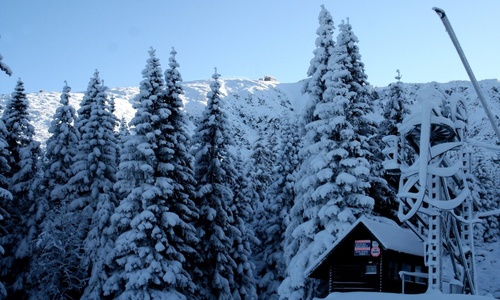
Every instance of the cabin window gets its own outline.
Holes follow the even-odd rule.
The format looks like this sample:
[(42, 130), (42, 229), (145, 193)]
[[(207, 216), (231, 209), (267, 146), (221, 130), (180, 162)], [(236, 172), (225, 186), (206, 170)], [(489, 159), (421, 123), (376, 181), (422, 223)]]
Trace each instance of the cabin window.
[(372, 264), (370, 264), (365, 266), (365, 275), (376, 275), (377, 273), (377, 266)]
[(387, 270), (387, 274), (388, 278), (395, 280), (399, 279), (399, 268), (398, 263), (391, 260), (390, 260), (388, 264)]

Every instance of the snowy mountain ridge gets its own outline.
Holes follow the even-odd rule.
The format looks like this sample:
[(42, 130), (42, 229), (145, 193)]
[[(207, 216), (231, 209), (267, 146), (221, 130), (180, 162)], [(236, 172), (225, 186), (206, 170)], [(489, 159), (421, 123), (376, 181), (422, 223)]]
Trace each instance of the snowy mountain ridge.
[[(293, 117), (300, 113), (308, 99), (306, 95), (301, 93), (303, 82), (291, 83), (280, 83), (276, 81), (269, 81), (235, 78), (223, 78), (221, 82), (221, 92), (225, 96), (226, 108), (231, 123), (237, 132), (236, 136), (243, 138), (240, 142), (248, 147), (257, 137), (257, 131), (265, 129), (265, 123), (278, 119), (286, 115)], [(495, 138), (493, 131), (484, 111), (470, 82), (466, 81), (453, 81), (446, 83), (410, 83), (404, 84), (405, 94), (413, 105), (418, 105), (415, 100), (419, 90), (426, 85), (432, 85), (446, 93), (459, 93), (465, 97), (469, 114), (469, 135), (471, 139), (481, 141), (490, 141)], [(36, 140), (45, 141), (48, 136), (48, 128), (53, 115), (59, 104), (61, 92), (41, 92), (27, 94), (30, 104), (29, 111), (37, 133)], [(209, 90), (210, 80), (199, 80), (182, 83), (185, 93), (182, 97), (184, 101), (185, 110), (191, 122), (190, 130), (193, 130), (197, 119), (201, 114), (206, 104), (206, 95)], [(129, 121), (134, 115), (135, 111), (132, 106), (135, 97), (139, 92), (139, 87), (108, 88), (108, 94), (115, 99), (116, 108), (115, 115), (119, 118), (123, 117)], [(500, 116), (500, 80), (482, 80), (480, 84), (489, 102), (490, 108), (495, 116)], [(380, 120), (381, 111), (386, 99), (387, 87), (374, 87), (376, 110), (374, 118)], [(71, 92), (70, 104), (77, 109), (83, 97), (83, 92)], [(0, 94), (0, 105), (4, 106), (10, 95)]]
[[(301, 83), (284, 84), (272, 81), (255, 80), (234, 78), (221, 79), (221, 92), (225, 98), (228, 116), (233, 128), (238, 145), (243, 146), (242, 154), (246, 152), (257, 138), (259, 130), (267, 129), (266, 123), (279, 118), (285, 112), (299, 112), (308, 97), (300, 93)], [(54, 113), (59, 104), (61, 92), (39, 92), (37, 93), (28, 93), (27, 97), (30, 103), (29, 112), (37, 134), (35, 138), (43, 143), (49, 136), (48, 129)], [(189, 131), (194, 131), (196, 121), (201, 115), (207, 101), (206, 96), (210, 88), (210, 80), (198, 80), (183, 83), (184, 93), (182, 97), (187, 115), (190, 121)], [(133, 106), (134, 98), (139, 92), (139, 87), (124, 87), (120, 88), (111, 88), (107, 90), (109, 96), (114, 98), (116, 110), (115, 115), (128, 121), (134, 116), (135, 112)], [(71, 92), (70, 104), (77, 110), (84, 95), (84, 92)], [(0, 94), (0, 104), (3, 108), (11, 95)]]
[[(237, 144), (241, 147), (242, 153), (248, 152), (252, 144), (258, 137), (260, 132), (270, 134), (269, 126), (274, 121), (277, 127), (281, 118), (295, 118), (302, 110), (309, 97), (301, 92), (303, 82), (291, 83), (280, 83), (276, 81), (268, 81), (237, 78), (222, 78), (221, 83), (221, 91), (225, 98), (226, 108), (230, 122), (234, 130)], [(470, 82), (466, 81), (454, 81), (446, 83), (404, 83), (404, 91), (412, 106), (418, 105), (415, 100), (421, 88), (431, 84), (445, 93), (459, 93), (465, 97), (469, 114), (469, 136), (472, 140), (482, 142), (495, 140), (494, 133), (484, 111)], [(36, 138), (43, 143), (49, 137), (48, 130), (52, 117), (59, 104), (61, 92), (40, 92), (27, 94), (30, 104), (29, 111), (37, 134)], [(182, 83), (185, 93), (182, 97), (187, 115), (191, 124), (189, 129), (193, 132), (197, 120), (206, 105), (206, 95), (209, 90), (210, 80), (199, 80)], [(108, 88), (108, 94), (114, 98), (116, 108), (115, 115), (119, 118), (131, 119), (136, 113), (132, 106), (135, 97), (139, 92), (138, 87)], [(500, 81), (495, 79), (481, 81), (480, 84), (489, 102), (493, 115), (500, 116)], [(387, 97), (388, 87), (374, 87), (373, 91), (375, 99), (375, 112), (372, 118), (381, 121), (382, 109)], [(77, 110), (83, 97), (83, 92), (72, 92), (70, 102)], [(5, 94), (0, 94), (0, 105), (4, 107), (10, 96)], [(487, 156), (491, 156), (490, 151), (480, 149)]]

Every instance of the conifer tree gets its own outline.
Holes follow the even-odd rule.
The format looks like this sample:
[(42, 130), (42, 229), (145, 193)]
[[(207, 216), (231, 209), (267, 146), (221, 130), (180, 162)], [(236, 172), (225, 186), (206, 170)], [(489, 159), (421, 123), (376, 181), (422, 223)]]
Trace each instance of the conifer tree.
[[(7, 133), (3, 120), (0, 119), (0, 262), (5, 253), (5, 249), (2, 246), (5, 241), (5, 237), (8, 236), (7, 225), (7, 219), (10, 217), (6, 210), (12, 200), (13, 200), (12, 195), (8, 190), (8, 178), (4, 175), (9, 172), (10, 168), (7, 161), (8, 154), (7, 149), (7, 144), (5, 140)], [(0, 299), (7, 297), (7, 291), (2, 281), (0, 279)], [(2, 272), (0, 272), (0, 276), (3, 277)]]
[(257, 201), (261, 206), (266, 196), (266, 191), (271, 181), (271, 176), (272, 158), (273, 154), (272, 149), (269, 149), (267, 145), (269, 145), (266, 141), (262, 133), (261, 133), (259, 137), (253, 146), (252, 152), (249, 159), (249, 173), (248, 175), (251, 179), (253, 183), (255, 191), (257, 192), (258, 199), (253, 200)]
[(287, 231), (292, 238), (285, 247), (285, 256), (292, 257), (288, 266), (300, 266), (298, 270), (287, 269), (287, 276), (280, 287), (280, 295), (282, 299), (312, 299), (315, 289), (314, 282), (307, 280), (303, 273), (326, 249), (342, 231), (349, 227), (361, 215), (371, 213), (375, 200), (369, 195), (370, 183), (376, 178), (372, 169), (373, 155), (371, 151), (374, 147), (370, 139), (376, 134), (375, 124), (366, 115), (373, 110), (369, 101), (368, 83), (357, 45), (358, 41), (349, 23), (342, 23), (339, 27), (340, 31), (335, 48), (335, 52), (328, 62), (328, 70), (324, 77), (326, 88), (322, 101), (316, 104), (314, 112), (315, 120), (307, 124), (304, 147), (300, 151), (302, 162), (298, 173), (296, 188), (297, 194), (290, 218), (299, 220), (295, 228), (292, 222)]
[(4, 257), (0, 263), (1, 275), (7, 285), (10, 297), (23, 297), (26, 291), (30, 259), (32, 252), (32, 244), (38, 232), (38, 224), (41, 217), (39, 213), (44, 209), (39, 208), (36, 201), (37, 197), (34, 190), (40, 187), (39, 169), (40, 143), (33, 139), (35, 132), (28, 113), (28, 101), (24, 89), (24, 83), (19, 79), (12, 96), (3, 113), (2, 117), (7, 133), (6, 138), (10, 169), (9, 175), (9, 190), (12, 194), (13, 200), (7, 209), (8, 217), (6, 224), (8, 234), (5, 238), (5, 243), (2, 243), (7, 250)]
[(118, 133), (117, 135), (117, 139), (120, 146), (118, 147), (121, 149), (122, 149), (125, 141), (130, 134), (130, 129), (127, 122), (123, 116), (120, 120)]
[(117, 150), (116, 138), (113, 131), (116, 119), (110, 111), (108, 97), (106, 93), (106, 88), (102, 83), (97, 70), (90, 81), (78, 112), (78, 116), (75, 122), (75, 126), (81, 137), (77, 146), (77, 152), (72, 167), (72, 176), (68, 182), (67, 189), (70, 194), (69, 203), (69, 208), (74, 214), (79, 222), (77, 224), (75, 239), (81, 239), (84, 255), (81, 265), (84, 271), (88, 272), (83, 280), (88, 280), (82, 299), (96, 299), (102, 295), (102, 285), (106, 278), (106, 273), (102, 271), (104, 260), (109, 250), (112, 246), (111, 233), (108, 229), (110, 216), (113, 211), (117, 201), (113, 190), (117, 168), (116, 163)]
[(326, 88), (324, 77), (327, 71), (328, 62), (333, 53), (335, 44), (333, 39), (334, 25), (333, 19), (329, 11), (321, 4), (321, 10), (318, 18), (319, 26), (316, 32), (317, 36), (315, 43), (316, 48), (313, 52), (315, 56), (311, 59), (309, 68), (307, 72), (308, 78), (305, 80), (302, 92), (309, 94), (309, 99), (305, 107), (303, 121), (303, 125), (307, 124), (315, 119), (314, 112), (316, 104), (322, 102), (323, 94), (327, 87)]
[(48, 130), (51, 134), (46, 143), (47, 144), (45, 152), (46, 167), (44, 179), (47, 192), (47, 196), (49, 200), (50, 209), (58, 210), (60, 206), (65, 204), (65, 185), (72, 175), (71, 170), (72, 160), (75, 156), (77, 151), (76, 147), (80, 137), (79, 133), (73, 125), (76, 115), (75, 109), (69, 104), (71, 89), (66, 82), (60, 97), (60, 106), (57, 108), (50, 126)]
[[(399, 70), (397, 70), (398, 74), (396, 77), (397, 81), (389, 85), (389, 90), (387, 94), (388, 99), (383, 108), (383, 120), (380, 124), (377, 137), (373, 139), (378, 146), (373, 151), (374, 156), (379, 157), (379, 161), (383, 161), (383, 155), (380, 150), (385, 148), (386, 146), (382, 139), (386, 136), (391, 135), (399, 136), (398, 129), (398, 125), (402, 124), (404, 117), (410, 114), (408, 99), (404, 96), (403, 83), (400, 81), (401, 77)], [(383, 172), (378, 175), (381, 176), (391, 185), (386, 185), (384, 182), (376, 181), (372, 183), (371, 194), (378, 195), (378, 201), (376, 201), (374, 211), (387, 217), (395, 217), (397, 209), (396, 194), (396, 189), (398, 185), (398, 178), (387, 173)], [(378, 169), (382, 170), (379, 164), (372, 169)]]
[(3, 60), (3, 57), (0, 53), (0, 70), (7, 74), (8, 76), (12, 76), (12, 71), (9, 67), (9, 66), (5, 64), (2, 60)]
[(47, 212), (44, 217), (41, 226), (41, 233), (36, 242), (36, 246), (30, 271), (30, 281), (33, 285), (30, 289), (30, 297), (34, 299), (62, 299), (73, 298), (77, 292), (84, 287), (81, 280), (84, 276), (78, 266), (81, 256), (77, 250), (79, 246), (78, 239), (74, 239), (72, 229), (76, 229), (76, 220), (68, 210), (66, 184), (71, 177), (71, 165), (76, 153), (76, 148), (80, 135), (73, 125), (75, 117), (75, 110), (69, 103), (71, 89), (66, 82), (59, 100), (61, 105), (57, 108), (48, 131), (51, 134), (46, 143), (44, 175), (43, 179), (45, 190), (43, 197), (47, 207)]
[(295, 182), (295, 170), (298, 163), (298, 152), (300, 141), (298, 131), (298, 127), (288, 115), (284, 115), (282, 129), (281, 133), (282, 137), (281, 142), (275, 151), (277, 157), (273, 171), (272, 182), (266, 192), (267, 196), (263, 205), (264, 211), (264, 216), (256, 227), (261, 240), (260, 251), (255, 252), (257, 264), (258, 278), (258, 291), (259, 299), (266, 300), (275, 300), (279, 299), (278, 292), (278, 287), (283, 279), (285, 273), (286, 263), (283, 250), (285, 239), (285, 232), (289, 221), (288, 214), (295, 198), (294, 186)]
[(223, 109), (220, 88), (219, 75), (216, 71), (212, 76), (213, 80), (210, 85), (211, 90), (207, 95), (208, 101), (199, 124), (193, 137), (195, 162), (195, 176), (198, 186), (197, 202), (200, 208), (200, 216), (197, 226), (200, 232), (200, 251), (202, 258), (199, 264), (201, 275), (199, 279), (200, 295), (201, 299), (232, 299), (234, 279), (237, 274), (237, 265), (231, 254), (234, 238), (239, 230), (234, 226), (235, 220), (231, 206), (234, 195), (232, 189), (235, 185), (236, 171), (233, 164), (235, 160), (229, 148), (234, 145), (231, 136), (226, 114)]
[[(493, 171), (491, 167), (493, 164), (486, 159), (483, 155), (479, 155), (478, 158), (475, 169), (473, 171), (474, 175), (469, 178), (472, 184), (471, 190), (480, 200), (481, 210), (486, 211), (491, 211), (500, 208), (498, 201), (496, 190), (492, 175)], [(482, 223), (482, 229), (483, 241), (490, 242), (498, 240), (500, 233), (500, 225), (497, 216), (488, 216)]]
[(252, 207), (253, 198), (249, 196), (249, 187), (253, 187), (250, 182), (250, 178), (244, 176), (243, 165), (239, 155), (235, 161), (236, 171), (236, 175), (235, 184), (233, 188), (234, 196), (232, 208), (234, 219), (234, 225), (238, 230), (233, 238), (233, 245), (231, 250), (231, 254), (236, 264), (237, 271), (234, 278), (233, 299), (257, 299), (257, 294), (255, 270), (255, 265), (252, 258), (253, 256), (252, 252), (256, 245), (260, 243), (258, 239), (255, 235), (254, 229), (250, 225), (257, 214)]
[[(178, 235), (182, 238), (183, 242), (177, 245), (179, 251), (184, 258), (183, 264), (184, 270), (189, 273), (189, 277), (193, 278), (196, 267), (196, 262), (200, 257), (196, 250), (197, 245), (199, 241), (196, 229), (193, 225), (199, 217), (199, 209), (195, 203), (196, 195), (196, 182), (194, 174), (194, 158), (190, 151), (191, 143), (192, 145), (191, 136), (188, 129), (188, 121), (183, 109), (183, 103), (181, 97), (184, 93), (181, 85), (182, 81), (182, 76), (178, 70), (179, 65), (176, 59), (176, 50), (172, 48), (169, 59), (169, 67), (165, 72), (165, 89), (163, 93), (165, 108), (171, 112), (165, 122), (161, 124), (162, 132), (164, 132), (164, 141), (160, 142), (166, 146), (158, 152), (164, 156), (163, 160), (167, 163), (171, 164), (175, 167), (166, 174), (173, 179), (173, 188), (171, 198), (171, 206), (169, 209), (177, 214), (185, 224), (181, 224), (182, 230), (178, 230)], [(185, 286), (181, 289), (188, 298), (192, 298), (193, 286), (184, 283), (180, 284)]]
[(112, 217), (112, 226), (117, 235), (114, 248), (111, 252), (108, 264), (111, 274), (105, 285), (105, 296), (121, 299), (192, 299), (196, 293), (188, 263), (196, 257), (195, 247), (197, 240), (195, 229), (191, 223), (197, 218), (197, 210), (193, 202), (194, 190), (194, 172), (192, 167), (193, 159), (187, 150), (190, 141), (184, 116), (180, 96), (183, 92), (180, 83), (182, 79), (176, 68), (175, 51), (171, 51), (170, 66), (166, 73), (167, 84), (165, 88), (159, 60), (155, 57), (155, 49), (150, 49), (146, 67), (142, 72), (144, 80), (140, 83), (140, 91), (135, 104), (137, 111), (131, 122), (133, 134), (126, 139), (121, 155), (121, 161), (118, 175), (120, 179), (115, 186), (119, 194), (126, 196), (116, 209)]
[[(251, 187), (248, 191), (248, 195), (251, 199), (250, 202), (254, 213), (254, 217), (250, 222), (255, 231), (258, 236), (262, 236), (262, 231), (266, 229), (258, 225), (260, 221), (266, 218), (264, 204), (266, 197), (266, 192), (272, 180), (271, 169), (274, 165), (272, 161), (274, 154), (272, 150), (268, 148), (270, 144), (268, 142), (265, 135), (261, 132), (259, 132), (259, 136), (252, 148), (252, 152), (246, 164), (247, 173), (246, 176), (249, 179)], [(261, 253), (261, 249), (259, 245), (254, 250), (255, 253)]]
[(389, 86), (388, 99), (384, 107), (383, 115), (384, 119), (381, 123), (380, 126), (379, 132), (381, 136), (392, 135), (398, 135), (397, 125), (402, 123), (404, 117), (410, 113), (408, 100), (404, 94), (402, 81), (400, 81), (401, 77), (398, 69), (398, 75), (396, 78), (398, 81), (390, 84)]
[[(6, 250), (2, 246), (3, 237), (8, 234), (4, 224), (3, 224), (6, 220), (4, 219), (8, 217), (8, 213), (4, 210), (7, 206), (8, 202), (12, 201), (12, 194), (8, 190), (8, 181), (4, 173), (10, 172), (10, 167), (7, 161), (8, 154), (6, 150), (7, 144), (5, 138), (7, 134), (6, 130), (5, 125), (1, 119), (0, 120), (0, 188), (0, 261)], [(12, 76), (12, 71), (6, 64), (2, 62), (3, 58), (0, 53), (0, 70), (4, 71), (8, 76)], [(7, 293), (5, 287), (0, 280), (0, 297), (6, 297)], [(1, 278), (1, 272), (0, 275)]]

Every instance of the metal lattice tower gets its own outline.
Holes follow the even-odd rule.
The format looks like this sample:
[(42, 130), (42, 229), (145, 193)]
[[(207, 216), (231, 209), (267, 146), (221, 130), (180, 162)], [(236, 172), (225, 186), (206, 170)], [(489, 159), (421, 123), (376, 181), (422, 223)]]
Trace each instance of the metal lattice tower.
[(398, 217), (410, 227), (425, 243), (425, 263), (428, 268), (428, 289), (442, 291), (443, 287), (442, 260), (443, 248), (449, 251), (454, 271), (454, 284), (462, 287), (462, 292), (476, 294), (474, 269), (473, 218), (475, 201), (472, 197), (467, 182), (467, 177), (470, 172), (469, 160), (465, 150), (467, 116), (463, 99), (456, 96), (450, 97), (438, 91), (435, 85), (421, 91), (418, 97), (422, 105), (422, 109), (406, 118), (399, 128), (400, 136), (389, 136), (384, 139), (388, 146), (384, 151), (387, 157), (384, 166), (388, 171), (399, 176), (399, 185), (398, 196), (399, 204)]

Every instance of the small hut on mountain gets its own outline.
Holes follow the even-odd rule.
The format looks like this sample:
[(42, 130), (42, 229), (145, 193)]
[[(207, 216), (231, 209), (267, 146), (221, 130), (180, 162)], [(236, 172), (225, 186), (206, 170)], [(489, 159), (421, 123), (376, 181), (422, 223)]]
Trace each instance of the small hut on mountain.
[(399, 226), (392, 220), (379, 217), (372, 219), (362, 217), (340, 236), (332, 246), (321, 256), (315, 262), (304, 274), (308, 277), (321, 280), (317, 296), (324, 297), (333, 292), (372, 291), (413, 294), (426, 292), (427, 288), (427, 281), (426, 277), (427, 269), (424, 264), (424, 244), (414, 232)]

